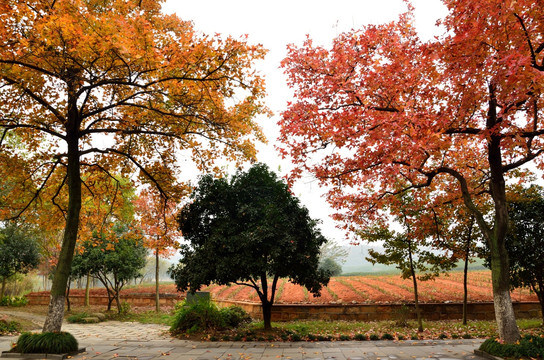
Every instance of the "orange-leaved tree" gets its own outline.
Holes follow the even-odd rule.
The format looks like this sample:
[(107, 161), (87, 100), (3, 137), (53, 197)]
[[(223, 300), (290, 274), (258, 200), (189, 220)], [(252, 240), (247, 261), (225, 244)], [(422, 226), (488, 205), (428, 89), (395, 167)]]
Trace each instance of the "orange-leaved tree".
[(66, 206), (55, 206), (66, 218), (62, 246), (52, 285), (49, 310), (43, 331), (60, 331), (62, 323), (66, 287), (78, 231), (83, 186), (92, 192), (92, 184), (82, 181), (81, 169), (95, 168), (107, 174), (136, 175), (141, 183), (155, 186), (164, 198), (178, 199), (184, 188), (175, 180), (179, 165), (176, 158), (181, 154), (191, 159), (200, 167), (212, 167), (216, 158), (227, 158), (239, 161), (255, 157), (254, 140), (265, 140), (254, 120), (254, 116), (267, 111), (262, 104), (264, 82), (252, 68), (254, 61), (263, 57), (265, 52), (260, 46), (249, 45), (245, 39), (211, 37), (196, 32), (190, 22), (181, 21), (176, 15), (161, 14), (161, 0), (4, 0), (0, 5), (0, 150), (13, 153), (10, 143), (4, 140), (7, 133), (13, 132), (24, 149), (24, 156), (29, 168), (27, 181), (34, 183), (34, 193), (9, 216), (16, 217), (45, 195), (42, 191), (52, 188), (53, 201), (65, 188), (68, 194)]
[(135, 201), (136, 211), (139, 216), (139, 223), (140, 229), (144, 237), (144, 246), (152, 251), (155, 257), (155, 307), (157, 312), (160, 311), (159, 278), (160, 271), (159, 264), (159, 257), (169, 258), (174, 254), (177, 248), (177, 240), (181, 237), (181, 233), (178, 229), (177, 223), (175, 217), (177, 212), (176, 205), (172, 202), (162, 198), (159, 193), (145, 189), (140, 192), (138, 197)]
[[(519, 337), (510, 295), (508, 258), (504, 244), (508, 221), (504, 183), (509, 177), (523, 177), (522, 166), (533, 160), (541, 166), (544, 147), (543, 90), (544, 8), (531, 0), (504, 1), (494, 0), (443, 0), (450, 13), (441, 23), (446, 29), (444, 35), (428, 42), (420, 41), (415, 30), (412, 7), (395, 22), (341, 34), (335, 40), (331, 49), (315, 46), (309, 38), (302, 47), (291, 46), (283, 64), (296, 98), (280, 119), (284, 155), (292, 157), (298, 165), (296, 173), (309, 171), (331, 188), (327, 198), (338, 211), (337, 218), (345, 221), (345, 227), (354, 230), (376, 220), (395, 194), (412, 189), (414, 196), (424, 193), (437, 208), (454, 198), (461, 198), (474, 217), (491, 250), (493, 289), (496, 318), (501, 338), (508, 342), (515, 342)], [(485, 216), (480, 204), (493, 203), (490, 217)]]

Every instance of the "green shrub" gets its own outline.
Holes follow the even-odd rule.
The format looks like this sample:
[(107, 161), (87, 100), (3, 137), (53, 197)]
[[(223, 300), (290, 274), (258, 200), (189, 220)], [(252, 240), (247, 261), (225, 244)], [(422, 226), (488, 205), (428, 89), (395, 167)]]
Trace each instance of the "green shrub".
[(191, 304), (184, 303), (175, 314), (171, 330), (173, 332), (183, 332), (192, 333), (205, 331), (209, 329), (219, 329), (224, 327), (223, 321), (219, 310), (216, 305), (206, 300), (202, 300)]
[(90, 316), (88, 313), (84, 312), (80, 313), (73, 314), (67, 317), (67, 322), (72, 323), (84, 323), (84, 321), (83, 319), (88, 317)]
[(359, 333), (354, 336), (355, 341), (356, 340), (363, 341), (367, 340), (367, 338), (366, 334), (361, 334)]
[(12, 321), (8, 321), (4, 319), (0, 319), (0, 335), (6, 335), (8, 334), (20, 332), (21, 328), (21, 326), (18, 322)]
[(125, 301), (120, 304), (120, 314), (125, 315), (129, 314), (131, 311), (131, 304)]
[(394, 338), (391, 334), (387, 333), (384, 333), (381, 338), (383, 340), (394, 340)]
[(401, 341), (404, 340), (405, 340), (405, 337), (403, 335), (399, 335), (398, 334), (397, 339)]
[(251, 322), (251, 318), (249, 314), (239, 306), (233, 306), (220, 309), (220, 314), (223, 319), (225, 326), (229, 328), (235, 328), (239, 326), (244, 323), (248, 323)]
[(442, 333), (439, 335), (439, 339), (446, 339), (448, 336), (446, 334)]
[(200, 299), (199, 301), (190, 304), (184, 303), (180, 305), (176, 305), (176, 311), (171, 329), (172, 332), (182, 332), (193, 333), (211, 330), (218, 330), (237, 327), (244, 323), (252, 321), (249, 314), (241, 308), (236, 306), (220, 309), (214, 304), (207, 299)]
[(295, 334), (292, 334), (290, 338), (291, 338), (291, 341), (301, 341), (301, 336), (297, 333), (293, 333)]
[(480, 350), (494, 356), (506, 358), (510, 357), (517, 358), (541, 358), (544, 353), (544, 338), (536, 336), (527, 335), (515, 344), (502, 344), (493, 339), (488, 339), (480, 346)]
[(471, 339), (472, 337), (470, 334), (466, 333), (462, 335), (462, 338), (465, 339)]
[(4, 296), (0, 301), (0, 306), (4, 306), (19, 307), (24, 306), (28, 304), (28, 299), (24, 296)]
[(348, 335), (346, 335), (342, 334), (341, 336), (340, 334), (339, 340), (343, 341), (347, 341), (351, 340), (351, 337)]
[(419, 339), (418, 335), (414, 334), (412, 335), (411, 336), (411, 340), (419, 340)]
[(376, 334), (371, 334), (369, 337), (370, 340), (374, 341), (379, 340), (379, 336)]
[(22, 333), (18, 340), (15, 347), (16, 351), (23, 353), (35, 353), (60, 354), (74, 352), (78, 350), (78, 342), (70, 333), (64, 332), (45, 332), (43, 333)]

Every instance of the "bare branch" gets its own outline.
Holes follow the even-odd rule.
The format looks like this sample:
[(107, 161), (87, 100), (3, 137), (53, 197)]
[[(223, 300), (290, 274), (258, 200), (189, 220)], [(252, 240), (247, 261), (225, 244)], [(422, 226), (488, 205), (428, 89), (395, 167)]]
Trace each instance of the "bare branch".
[(57, 160), (53, 165), (51, 169), (48, 173), (45, 179), (42, 183), (40, 187), (37, 189), (32, 198), (17, 215), (11, 218), (8, 219), (10, 220), (14, 220), (19, 218), (29, 207), (38, 197), (39, 195), (43, 190), (44, 189), (47, 182), (60, 162), (60, 159), (57, 159)]

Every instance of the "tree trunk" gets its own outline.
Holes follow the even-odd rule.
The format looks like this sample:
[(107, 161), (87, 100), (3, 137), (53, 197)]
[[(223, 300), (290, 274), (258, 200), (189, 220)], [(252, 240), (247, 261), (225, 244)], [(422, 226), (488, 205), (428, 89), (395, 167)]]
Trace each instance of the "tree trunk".
[(417, 278), (414, 276), (412, 276), (413, 280), (414, 290), (415, 308), (417, 317), (418, 325), (418, 331), (423, 333), (424, 329), (423, 327), (421, 310), (419, 307), (418, 294), (417, 282)]
[(271, 317), (272, 303), (269, 301), (264, 300), (266, 301), (262, 301), (263, 318), (265, 331), (271, 330), (272, 329), (271, 322)]
[(121, 314), (122, 310), (121, 307), (120, 298), (119, 300), (120, 295), (119, 292), (117, 292), (114, 297), (115, 299), (118, 312), (118, 314)]
[(468, 245), (467, 247), (465, 257), (464, 271), (463, 280), (464, 295), (463, 298), (463, 315), (462, 323), (463, 325), (467, 325), (467, 316), (468, 294), (468, 266), (469, 254)]
[(61, 331), (64, 312), (65, 295), (78, 234), (79, 221), (79, 217), (81, 206), (81, 187), (78, 139), (79, 135), (78, 130), (79, 124), (76, 103), (69, 105), (69, 123), (67, 127), (68, 163), (66, 169), (67, 173), (68, 199), (68, 208), (66, 216), (66, 222), (62, 244), (51, 287), (48, 313), (44, 323), (43, 332), (57, 332)]
[(470, 221), (468, 225), (468, 230), (465, 245), (465, 252), (463, 282), (464, 293), (463, 300), (463, 317), (462, 321), (463, 325), (467, 325), (467, 318), (468, 296), (468, 265), (470, 257), (470, 251), (472, 240), (473, 229), (475, 220), (475, 216), (473, 214), (470, 218)]
[(70, 311), (71, 311), (70, 295), (70, 291), (71, 285), (70, 279), (67, 284), (66, 297), (66, 303), (68, 313)]
[[(537, 295), (540, 305), (541, 309), (542, 325), (543, 327), (544, 325), (544, 295), (542, 291), (544, 290), (543, 288), (540, 288), (540, 290), (535, 292)], [(535, 288), (534, 290), (536, 290)]]
[(91, 306), (90, 305), (90, 273), (88, 273), (86, 279), (85, 297), (84, 304), (87, 307)]
[[(514, 343), (520, 339), (520, 334), (517, 326), (510, 294), (510, 282), (508, 254), (505, 247), (505, 239), (508, 226), (508, 214), (503, 164), (502, 163), (501, 140), (500, 134), (491, 133), (488, 139), (488, 160), (490, 167), (490, 190), (494, 203), (494, 225), (492, 229), (487, 228), (482, 230), (487, 233), (486, 240), (488, 241), (491, 254), (491, 266), (495, 314), (500, 338), (507, 343)], [(495, 96), (496, 86), (492, 81), (489, 86), (489, 105), (486, 122), (486, 129), (493, 130), (502, 120), (497, 115), (497, 101)]]
[(412, 251), (411, 247), (411, 243), (409, 240), (408, 245), (410, 270), (413, 281), (414, 292), (415, 308), (418, 324), (418, 329), (419, 333), (424, 331), (422, 320), (422, 316), (421, 311), (419, 307), (418, 294), (417, 279), (416, 274), (413, 263)]
[(0, 293), (0, 302), (3, 299), (5, 291), (6, 282), (6, 278), (4, 275), (2, 278), (2, 283)]
[(156, 264), (155, 271), (156, 289), (155, 287), (156, 293), (155, 299), (156, 305), (156, 312), (160, 312), (160, 304), (159, 285), (159, 250), (160, 249), (156, 248), (156, 258), (155, 256)]

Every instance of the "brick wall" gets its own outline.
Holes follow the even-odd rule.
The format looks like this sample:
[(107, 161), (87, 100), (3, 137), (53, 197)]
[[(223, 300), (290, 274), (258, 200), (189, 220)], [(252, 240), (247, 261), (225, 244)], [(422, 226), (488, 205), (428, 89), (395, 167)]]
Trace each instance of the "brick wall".
[[(121, 295), (120, 298), (121, 302), (126, 302), (135, 307), (155, 307), (155, 294), (130, 294), (128, 295)], [(39, 294), (31, 293), (26, 295), (30, 305), (49, 305), (49, 294)], [(160, 305), (173, 306), (179, 301), (183, 300), (183, 296), (172, 294), (161, 294), (159, 301)], [(104, 296), (90, 296), (89, 301), (90, 305), (99, 305), (107, 306), (108, 302), (108, 298), (105, 294)], [(70, 301), (72, 305), (84, 305), (85, 295), (70, 295)], [(111, 306), (115, 306), (115, 302)]]
[[(293, 305), (277, 304), (272, 307), (272, 321), (283, 321), (299, 319), (344, 320), (372, 321), (381, 320), (387, 320), (397, 318), (402, 305), (394, 304), (381, 305), (363, 304), (350, 304), (342, 305), (336, 304), (312, 305), (308, 304)], [(462, 318), (462, 303), (428, 303), (420, 305), (423, 312), (424, 320), (456, 320)], [(493, 302), (487, 303), (468, 303), (468, 320), (495, 320)], [(518, 318), (541, 318), (540, 306), (538, 302), (515, 302), (514, 309)], [(222, 300), (214, 300), (219, 307), (224, 307), (234, 305), (240, 306), (255, 318), (262, 318), (262, 310), (260, 304), (256, 303)], [(121, 300), (137, 307), (153, 307), (155, 303), (155, 294), (132, 294), (121, 296)], [(49, 305), (49, 294), (31, 294), (27, 295), (30, 305)], [(171, 294), (162, 294), (159, 303), (166, 306), (174, 306), (177, 302), (183, 300), (182, 296)], [(107, 306), (107, 296), (92, 296), (89, 304)], [(70, 296), (71, 305), (84, 305), (84, 296)], [(413, 311), (409, 314), (409, 318), (415, 318)], [(408, 305), (412, 310), (414, 305)]]
[[(284, 321), (298, 319), (343, 320), (373, 321), (386, 320), (397, 318), (402, 306), (397, 304), (379, 305), (362, 304), (352, 305), (308, 305), (304, 304), (298, 305), (291, 305), (279, 304), (272, 307), (272, 321)], [(462, 319), (462, 303), (429, 303), (420, 305), (425, 320), (447, 320)], [(468, 303), (467, 313), (470, 320), (495, 320), (493, 302), (488, 303)], [(526, 302), (522, 303), (513, 303), (517, 318), (535, 318), (540, 317), (540, 306), (538, 302)], [(255, 303), (215, 300), (219, 307), (235, 305), (242, 307), (255, 318), (262, 318), (262, 310), (260, 304)], [(409, 318), (415, 318), (415, 313), (411, 311)], [(408, 305), (412, 310), (414, 305)]]

